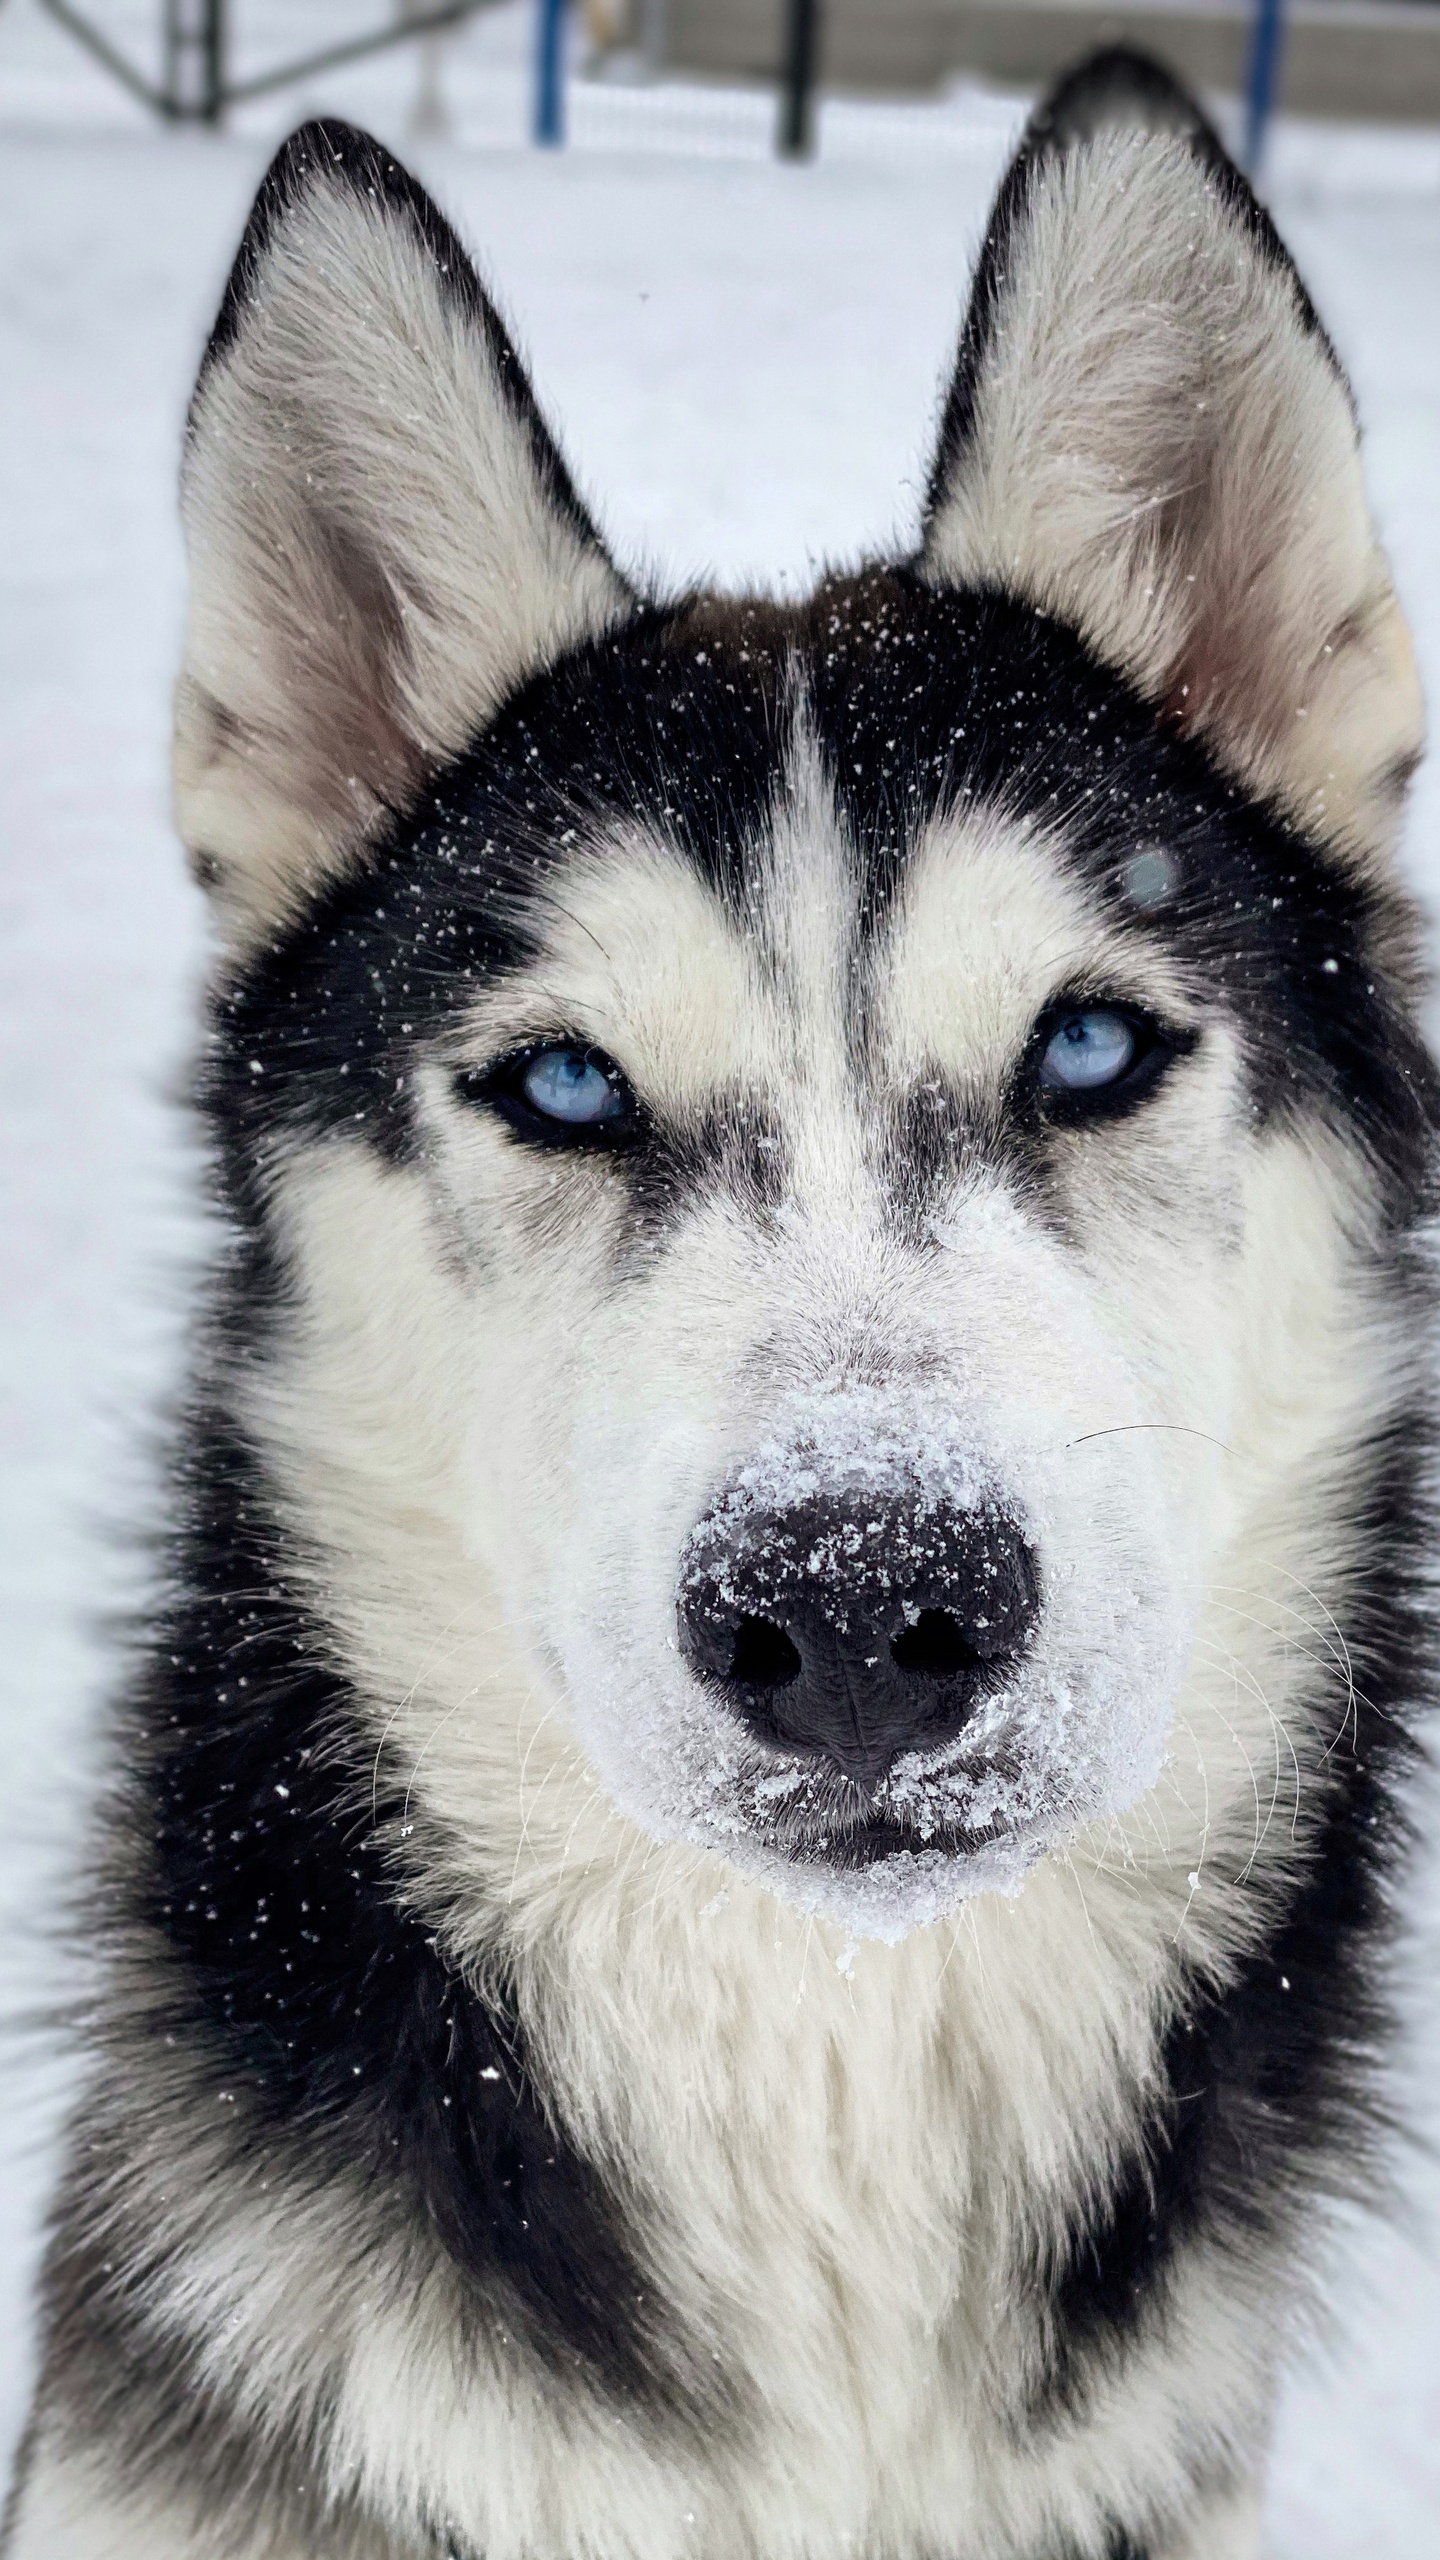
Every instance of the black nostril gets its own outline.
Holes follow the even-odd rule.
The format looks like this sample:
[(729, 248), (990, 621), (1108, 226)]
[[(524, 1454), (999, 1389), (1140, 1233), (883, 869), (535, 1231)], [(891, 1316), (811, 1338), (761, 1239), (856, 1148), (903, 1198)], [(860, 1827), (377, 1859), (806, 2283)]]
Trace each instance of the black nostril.
[(812, 1755), (865, 1787), (874, 1788), (902, 1752), (947, 1743), (1011, 1675), (1027, 1650), (1041, 1608), (1036, 1560), (1019, 1527), (997, 1509), (946, 1510), (901, 1488), (888, 1499), (820, 1495), (776, 1511), (728, 1494), (692, 1530), (677, 1592), (678, 1643), (692, 1673), (718, 1690), (732, 1714), (770, 1744)]
[(947, 1610), (925, 1609), (894, 1638), (889, 1649), (892, 1662), (903, 1672), (932, 1677), (950, 1677), (976, 1668), (980, 1658), (955, 1619)]
[(781, 1626), (759, 1616), (742, 1617), (736, 1630), (734, 1652), (728, 1677), (757, 1688), (780, 1687), (799, 1677), (802, 1667), (799, 1651)]

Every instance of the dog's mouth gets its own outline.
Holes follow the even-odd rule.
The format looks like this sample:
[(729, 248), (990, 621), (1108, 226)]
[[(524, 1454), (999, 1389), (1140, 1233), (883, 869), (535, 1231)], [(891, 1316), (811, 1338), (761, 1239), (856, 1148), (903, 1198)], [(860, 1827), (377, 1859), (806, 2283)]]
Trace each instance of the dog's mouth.
[(977, 1826), (957, 1822), (925, 1829), (879, 1812), (845, 1829), (790, 1839), (786, 1844), (789, 1855), (800, 1865), (823, 1865), (849, 1872), (862, 1870), (904, 1855), (968, 1857), (1005, 1842), (1012, 1835), (997, 1821)]
[[(785, 1774), (788, 1784), (783, 1794), (761, 1785), (754, 1811), (760, 1818), (754, 1825), (776, 1850), (797, 1867), (856, 1873), (900, 1857), (969, 1859), (1019, 1838), (1021, 1828), (995, 1803), (977, 1804), (970, 1801), (973, 1782), (917, 1781), (895, 1772), (869, 1788), (814, 1766), (798, 1767), (792, 1762)], [(994, 1781), (1004, 1782), (994, 1761), (987, 1772), (993, 1785), (981, 1792), (994, 1796)]]

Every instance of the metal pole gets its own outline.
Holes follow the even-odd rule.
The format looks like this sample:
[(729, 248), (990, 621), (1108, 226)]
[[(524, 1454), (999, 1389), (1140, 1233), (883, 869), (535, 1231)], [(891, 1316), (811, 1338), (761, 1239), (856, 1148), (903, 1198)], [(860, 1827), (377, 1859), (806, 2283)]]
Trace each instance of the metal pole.
[(218, 125), (222, 120), (225, 100), (226, 25), (225, 16), (225, 0), (207, 0), (202, 38), (203, 46), (203, 93), (202, 120)]
[(819, 35), (820, 0), (788, 0), (786, 53), (777, 144), (781, 155), (798, 159), (814, 154), (814, 87)]
[[(415, 96), (408, 119), (408, 132), (416, 138), (434, 138), (446, 133), (448, 125), (442, 82), (443, 37), (432, 30), (418, 35), (419, 74)], [(427, 16), (426, 0), (395, 0), (397, 21), (409, 33), (411, 22)]]
[(164, 111), (175, 120), (219, 124), (225, 103), (225, 25), (224, 0), (166, 0), (164, 23)]
[(558, 148), (564, 141), (564, 49), (566, 0), (537, 0), (537, 46), (534, 135), (537, 146)]
[(1275, 100), (1284, 37), (1283, 0), (1256, 0), (1247, 82), (1246, 126), (1244, 152), (1245, 166), (1252, 177), (1258, 173)]
[(646, 71), (652, 78), (660, 76), (668, 61), (668, 0), (644, 0), (642, 53)]

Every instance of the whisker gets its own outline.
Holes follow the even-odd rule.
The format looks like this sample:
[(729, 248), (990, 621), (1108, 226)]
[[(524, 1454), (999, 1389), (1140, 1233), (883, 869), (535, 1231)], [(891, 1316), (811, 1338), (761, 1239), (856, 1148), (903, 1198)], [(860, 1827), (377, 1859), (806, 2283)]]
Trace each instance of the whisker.
[(1187, 1733), (1195, 1750), (1197, 1770), (1201, 1780), (1203, 1801), (1201, 1840), (1186, 1905), (1180, 1916), (1172, 1941), (1177, 1944), (1186, 1921), (1203, 1872), (1210, 1830), (1210, 1800), (1208, 1776), (1203, 1751), (1188, 1718), (1176, 1717), (1177, 1728)]
[(526, 1805), (525, 1786), (531, 1756), (541, 1733), (555, 1711), (553, 1700), (545, 1709), (530, 1735), (520, 1767), (517, 1789), (521, 1818), (507, 1899), (513, 1903), (521, 1858), (528, 1843), (532, 1809), (539, 1801), (554, 1771), (553, 1761), (542, 1780), (531, 1805)]
[(599, 1789), (599, 1779), (591, 1775), (583, 1789), (582, 1798), (562, 1848), (556, 1874), (562, 1874), (568, 1861), (569, 1853), (575, 1834)]
[(1098, 1944), (1083, 1887), (1080, 1881), (1079, 1873), (1072, 1855), (1068, 1851), (1063, 1854), (1061, 1862), (1070, 1874), (1080, 1899), (1092, 1946), (1098, 1954)]
[(1224, 1442), (1196, 1427), (1174, 1423), (1152, 1422), (1137, 1422), (1107, 1427), (1083, 1434), (1063, 1445), (1063, 1450), (1067, 1452), (1093, 1441), (1107, 1437), (1136, 1432), (1153, 1431), (1176, 1433), (1200, 1438), (1228, 1455), (1235, 1456), (1234, 1451)]
[(1342, 1638), (1334, 1645), (1300, 1613), (1287, 1603), (1276, 1601), (1270, 1605), (1308, 1628), (1326, 1648), (1322, 1658), (1278, 1629), (1267, 1625), (1264, 1619), (1217, 1595), (1218, 1605), (1232, 1615), (1291, 1646), (1296, 1653), (1320, 1670), (1328, 1666), (1341, 1674), (1346, 1683), (1346, 1702), (1339, 1727), (1328, 1743), (1322, 1746), (1322, 1756), (1329, 1760), (1343, 1738), (1347, 1725), (1353, 1724), (1358, 1740), (1358, 1704), (1369, 1706), (1373, 1703), (1355, 1683), (1351, 1658)]
[[(1342, 1629), (1327, 1605), (1315, 1590), (1287, 1568), (1281, 1566), (1277, 1569), (1320, 1610), (1332, 1629), (1343, 1659), (1348, 1690), (1353, 1746), (1358, 1747), (1358, 1693), (1355, 1681), (1353, 1661)], [(1340, 1732), (1333, 1747), (1337, 1747), (1344, 1732), (1343, 1719)]]
[(453, 1659), (461, 1648), (461, 1640), (447, 1647), (446, 1640), (478, 1602), (470, 1601), (462, 1604), (441, 1630), (410, 1686), (388, 1717), (380, 1735), (372, 1768), (372, 1790), (371, 1813), (372, 1828), (378, 1824), (378, 1777), (382, 1757), (391, 1732), (413, 1704), (420, 1690), (438, 1666)]
[[(1217, 1701), (1212, 1710), (1229, 1734), (1244, 1763), (1251, 1783), (1255, 1804), (1255, 1825), (1253, 1845), (1247, 1864), (1237, 1880), (1243, 1882), (1253, 1869), (1278, 1799), (1278, 1753), (1277, 1758), (1277, 1779), (1268, 1814), (1263, 1815), (1259, 1785), (1253, 1763), (1237, 1728), (1220, 1708)], [(1246, 1678), (1257, 1701), (1270, 1717), (1273, 1726), (1276, 1721), (1267, 1698), (1247, 1670), (1227, 1648), (1217, 1648), (1223, 1653), (1225, 1665), (1237, 1690), (1242, 1676)]]
[(1290, 1837), (1292, 1847), (1298, 1835), (1298, 1822), (1304, 1784), (1302, 1768), (1288, 1728), (1248, 1669), (1233, 1656), (1227, 1656), (1227, 1666), (1237, 1686), (1242, 1678), (1265, 1713), (1270, 1724), (1274, 1749), (1275, 1773), (1270, 1806), (1247, 1863), (1238, 1880), (1244, 1882), (1251, 1872), (1278, 1806), (1281, 1782), (1281, 1759), (1279, 1746), (1282, 1738), (1289, 1753), (1294, 1775), (1294, 1787)]
[[(807, 1915), (805, 1933), (802, 1945), (800, 1973), (796, 1985), (794, 2006), (798, 2007), (803, 1999), (814, 1932), (814, 1915)], [(942, 1963), (941, 1974), (943, 1978), (944, 1967)]]
[(400, 1819), (402, 1831), (408, 1822), (410, 1803), (414, 1785), (422, 1762), (440, 1731), (466, 1706), (470, 1704), (478, 1693), (478, 1688), (468, 1692), (460, 1698), (438, 1719), (413, 1763), (403, 1800)]

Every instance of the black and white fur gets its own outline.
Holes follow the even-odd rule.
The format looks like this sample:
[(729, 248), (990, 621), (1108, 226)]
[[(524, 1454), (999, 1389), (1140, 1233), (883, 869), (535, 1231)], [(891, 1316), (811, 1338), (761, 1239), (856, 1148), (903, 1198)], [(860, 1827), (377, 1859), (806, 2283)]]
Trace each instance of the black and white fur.
[[(1417, 936), (1393, 848), (1422, 718), (1405, 631), (1364, 501), (1347, 384), (1274, 231), (1190, 104), (1135, 56), (1108, 54), (1062, 85), (1026, 134), (983, 247), (915, 559), (826, 581), (807, 604), (642, 596), (609, 560), (459, 243), (386, 152), (340, 125), (307, 126), (267, 176), (199, 379), (184, 475), (193, 603), (177, 712), (177, 805), (221, 938), (198, 1083), (223, 1231), (177, 1448), (167, 1586), (117, 1716), (91, 1932), (103, 1966), (44, 2280), (45, 2361), (5, 2550), (20, 2560), (1237, 2560), (1253, 2551), (1275, 2373), (1296, 2325), (1316, 2200), (1367, 2181), (1388, 1908), (1415, 1717), (1433, 1686), (1425, 1605), (1433, 1076), (1417, 1030)], [(676, 1642), (695, 1525), (729, 1502), (784, 1510), (797, 1491), (1023, 1519), (1041, 1593), (1034, 1639), (956, 1743), (901, 1755), (869, 1791), (742, 1723)], [(496, 1062), (568, 1034), (615, 1059), (644, 1108), (641, 1141), (606, 1153), (534, 1144), (494, 1106)], [(1162, 1029), (1164, 1070), (1103, 1117), (1066, 1116), (1035, 1081), (1037, 1024), (1079, 999), (1125, 1004)]]

